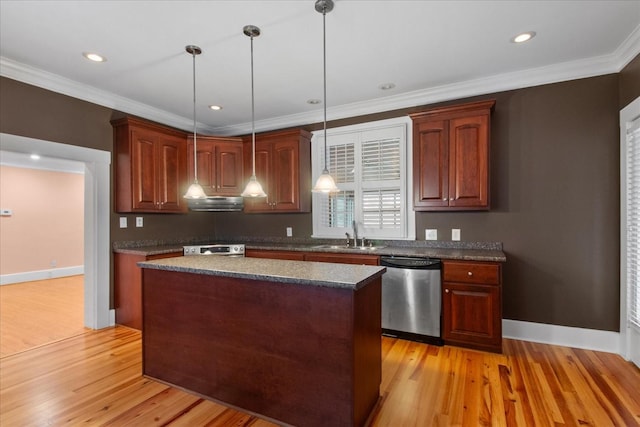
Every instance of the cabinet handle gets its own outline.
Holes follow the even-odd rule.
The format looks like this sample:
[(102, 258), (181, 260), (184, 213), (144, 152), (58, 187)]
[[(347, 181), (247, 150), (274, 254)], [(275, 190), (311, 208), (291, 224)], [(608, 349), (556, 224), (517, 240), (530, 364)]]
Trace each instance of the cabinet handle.
[(468, 276), (473, 276), (473, 274), (470, 270), (468, 273)]
[(448, 198), (444, 198), (441, 200), (446, 201), (448, 200)]
[(449, 293), (450, 292), (449, 289), (445, 289), (445, 293)]

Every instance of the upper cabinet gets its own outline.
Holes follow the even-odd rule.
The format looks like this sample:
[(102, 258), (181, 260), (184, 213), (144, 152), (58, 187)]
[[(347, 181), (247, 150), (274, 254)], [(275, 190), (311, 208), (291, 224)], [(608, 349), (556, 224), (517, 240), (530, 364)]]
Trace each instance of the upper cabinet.
[(156, 212), (179, 213), (186, 212), (186, 203), (182, 197), (185, 189), (187, 168), (186, 161), (186, 138), (185, 134), (175, 130), (134, 118), (124, 118), (110, 122), (114, 128), (115, 173), (115, 205), (117, 212)]
[[(239, 196), (244, 187), (243, 164), (243, 138), (198, 136), (197, 141), (197, 177), (206, 194), (210, 196)], [(188, 179), (192, 179), (194, 175), (193, 136), (189, 136), (187, 152), (188, 174)]]
[[(244, 198), (244, 211), (250, 213), (310, 212), (311, 204), (311, 170), (310, 133), (300, 129), (265, 133), (256, 135), (255, 170), (257, 179), (267, 194), (267, 198)], [(244, 138), (244, 162), (245, 184), (252, 173), (252, 140), (250, 135)]]
[(413, 122), (414, 210), (419, 211), (456, 210), (488, 210), (490, 206), (490, 172), (489, 165), (490, 131), (490, 113), (496, 101), (491, 100), (439, 108), (409, 115)]

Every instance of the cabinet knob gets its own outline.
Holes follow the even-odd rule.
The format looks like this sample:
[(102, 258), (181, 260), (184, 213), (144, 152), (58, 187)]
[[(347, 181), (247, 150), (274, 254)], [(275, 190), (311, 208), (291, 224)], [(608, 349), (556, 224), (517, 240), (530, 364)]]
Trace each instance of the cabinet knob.
[(445, 293), (449, 293), (450, 292), (449, 289), (445, 289)]
[(468, 273), (468, 276), (473, 276), (473, 274), (470, 270)]

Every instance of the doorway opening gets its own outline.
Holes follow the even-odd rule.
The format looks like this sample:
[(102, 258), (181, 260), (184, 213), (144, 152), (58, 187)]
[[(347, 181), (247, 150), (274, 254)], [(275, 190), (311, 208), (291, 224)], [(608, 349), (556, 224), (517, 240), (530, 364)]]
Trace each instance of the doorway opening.
[(84, 326), (93, 329), (99, 329), (115, 324), (113, 311), (109, 309), (110, 295), (109, 289), (110, 277), (110, 260), (109, 227), (110, 205), (110, 171), (111, 153), (105, 151), (8, 134), (0, 133), (0, 151), (28, 154), (34, 153), (46, 157), (81, 162), (84, 168), (84, 277)]

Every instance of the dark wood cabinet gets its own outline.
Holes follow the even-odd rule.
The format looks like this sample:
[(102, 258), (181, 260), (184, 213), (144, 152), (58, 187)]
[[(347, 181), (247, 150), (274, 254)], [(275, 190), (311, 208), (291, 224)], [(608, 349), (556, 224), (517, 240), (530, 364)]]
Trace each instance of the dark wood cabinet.
[(304, 261), (305, 256), (305, 252), (295, 251), (271, 250), (245, 249), (245, 257), (257, 258), (274, 259), (291, 260)]
[(379, 265), (379, 257), (375, 255), (316, 252), (292, 251), (273, 250), (251, 249), (245, 249), (245, 256), (249, 257), (275, 259), (280, 259), (304, 261), (329, 262), (346, 264), (369, 265)]
[(379, 256), (374, 255), (356, 254), (334, 253), (326, 253), (315, 252), (305, 254), (305, 261), (329, 262), (346, 264), (369, 265), (379, 265)]
[[(267, 198), (246, 198), (244, 211), (248, 213), (310, 212), (311, 206), (311, 166), (310, 133), (303, 130), (290, 130), (265, 133), (256, 135), (256, 153), (255, 157), (256, 177), (267, 194)], [(252, 175), (252, 137), (244, 137), (244, 164), (245, 182)]]
[(490, 164), (489, 160), (490, 138), (490, 116), (495, 100), (439, 108), (410, 115), (413, 122), (413, 141), (414, 207), (415, 211), (446, 210), (488, 210), (490, 206)]
[(182, 251), (155, 255), (146, 255), (122, 253), (114, 253), (114, 295), (115, 315), (116, 323), (140, 330), (142, 329), (142, 272), (136, 263), (150, 260), (182, 256)]
[(447, 344), (473, 348), (502, 353), (502, 308), (501, 267), (500, 263), (456, 261), (443, 261), (442, 301), (443, 307), (442, 337)]
[(158, 212), (177, 213), (186, 212), (187, 206), (183, 198), (186, 181), (186, 139), (185, 134), (159, 125), (133, 118), (125, 118), (111, 122), (114, 130), (115, 174), (115, 205), (117, 212)]
[[(197, 143), (197, 159), (198, 181), (208, 196), (239, 196), (246, 184), (243, 171), (243, 143), (242, 138), (198, 136)], [(188, 180), (193, 180), (194, 174), (193, 135), (188, 138), (187, 152)]]

